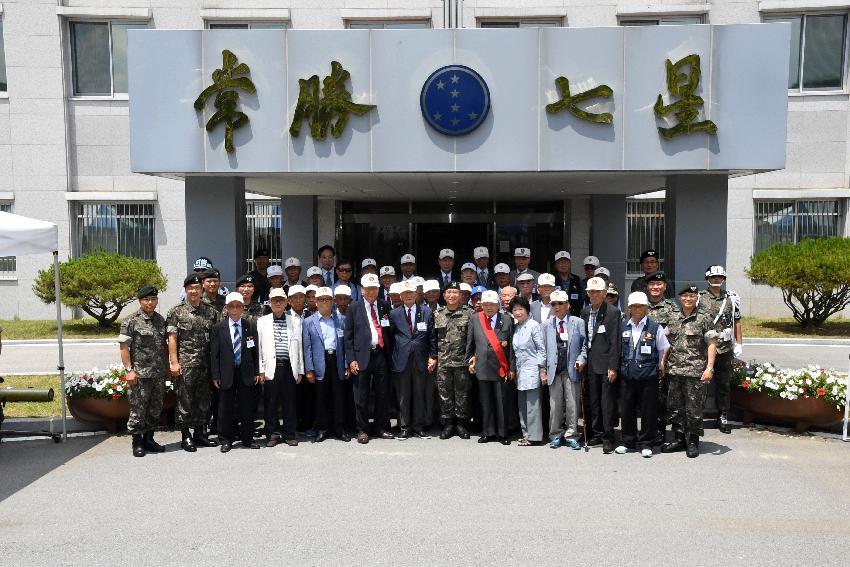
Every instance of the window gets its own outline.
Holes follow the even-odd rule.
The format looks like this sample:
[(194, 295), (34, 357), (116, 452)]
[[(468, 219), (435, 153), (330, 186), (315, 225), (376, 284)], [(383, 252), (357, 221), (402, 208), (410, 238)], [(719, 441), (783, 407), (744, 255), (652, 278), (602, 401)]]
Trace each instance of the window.
[(248, 246), (249, 257), (247, 261), (248, 271), (254, 270), (254, 251), (259, 248), (266, 248), (270, 253), (269, 259), (272, 264), (281, 264), (281, 214), (280, 201), (270, 200), (246, 200), (246, 211)]
[(636, 26), (659, 25), (679, 25), (700, 24), (704, 23), (704, 15), (694, 15), (688, 16), (680, 15), (678, 16), (650, 17), (646, 18), (620, 19), (620, 26)]
[(126, 94), (128, 90), (127, 57), (127, 30), (149, 27), (145, 22), (112, 22), (108, 21), (90, 22), (79, 22), (73, 21), (69, 23), (70, 31), (73, 94), (77, 96), (111, 96), (115, 94)]
[(348, 21), (346, 26), (350, 29), (425, 29), (430, 27), (430, 21), (398, 20), (389, 20), (387, 21)]
[(153, 203), (136, 203), (80, 202), (75, 204), (75, 252), (77, 257), (98, 251), (102, 251), (145, 259), (155, 259), (154, 234), (155, 220)]
[(282, 22), (208, 22), (208, 29), (249, 29), (253, 30), (270, 29), (288, 29), (291, 27), (289, 22), (280, 21)]
[(561, 27), (561, 21), (553, 19), (554, 20), (500, 20), (480, 21), (478, 25), (482, 28), (517, 28), (540, 27)]
[(807, 238), (821, 238), (842, 235), (842, 217), (844, 200), (829, 199), (827, 200), (754, 200), (755, 213), (754, 224), (754, 252), (758, 252), (776, 244), (795, 243)]
[(657, 250), (659, 262), (662, 263), (665, 256), (665, 199), (626, 199), (627, 213), (627, 273), (637, 275), (641, 274), (640, 261), (640, 255), (644, 250), (653, 249)]
[(7, 79), (5, 61), (5, 53), (3, 35), (3, 22), (0, 18), (0, 92), (7, 92)]
[[(7, 257), (0, 257), (0, 280), (7, 279), (16, 279), (16, 258), (12, 255)], [(12, 203), (7, 201), (0, 201), (0, 212), (12, 213)]]
[(847, 14), (805, 14), (801, 15), (766, 17), (764, 22), (789, 22), (791, 26), (791, 55), (789, 65), (789, 91), (821, 90), (840, 90), (844, 88), (845, 47)]

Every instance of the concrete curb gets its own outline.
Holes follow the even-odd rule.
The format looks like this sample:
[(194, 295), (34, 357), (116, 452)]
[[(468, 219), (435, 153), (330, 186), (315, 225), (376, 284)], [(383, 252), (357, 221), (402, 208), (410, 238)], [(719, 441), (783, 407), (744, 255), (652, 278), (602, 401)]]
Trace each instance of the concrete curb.
[[(43, 432), (62, 433), (62, 421), (60, 416), (53, 417), (31, 418), (7, 418), (3, 423), (3, 430), (14, 430), (38, 432)], [(67, 429), (68, 433), (91, 432), (104, 431), (102, 428), (77, 421), (76, 419), (69, 415), (67, 419)]]
[[(34, 339), (12, 340), (7, 340), (3, 339), (3, 346), (16, 346), (39, 345), (57, 344), (57, 339)], [(85, 344), (118, 344), (117, 337), (112, 339), (103, 338), (91, 339), (63, 339), (63, 345)]]
[(821, 338), (807, 338), (803, 337), (797, 338), (768, 338), (744, 337), (744, 345), (752, 344), (769, 345), (788, 345), (792, 344), (799, 345), (824, 346), (846, 346), (850, 347), (850, 339)]

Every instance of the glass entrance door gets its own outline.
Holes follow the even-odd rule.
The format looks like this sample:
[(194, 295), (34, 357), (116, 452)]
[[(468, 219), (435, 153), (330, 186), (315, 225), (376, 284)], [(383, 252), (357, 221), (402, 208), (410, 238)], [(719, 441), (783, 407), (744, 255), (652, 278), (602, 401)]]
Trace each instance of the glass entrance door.
[(436, 276), (439, 272), (438, 257), (439, 251), (445, 248), (451, 248), (455, 253), (455, 276), (459, 277), (462, 263), (473, 260), (472, 252), (475, 247), (480, 246), (491, 247), (492, 237), (492, 223), (416, 223), (415, 228), (416, 253), (418, 273), (425, 277)]

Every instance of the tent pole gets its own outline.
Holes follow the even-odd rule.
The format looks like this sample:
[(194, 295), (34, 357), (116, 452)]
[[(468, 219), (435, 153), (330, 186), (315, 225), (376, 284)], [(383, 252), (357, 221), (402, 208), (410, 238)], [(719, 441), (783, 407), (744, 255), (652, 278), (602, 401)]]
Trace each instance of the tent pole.
[(58, 251), (53, 251), (54, 277), (54, 288), (57, 313), (58, 360), (58, 368), (60, 375), (61, 399), (62, 423), (62, 434), (63, 442), (67, 442), (67, 421), (65, 373), (63, 345), (63, 335), (61, 305), (60, 284), (60, 277), (58, 255)]

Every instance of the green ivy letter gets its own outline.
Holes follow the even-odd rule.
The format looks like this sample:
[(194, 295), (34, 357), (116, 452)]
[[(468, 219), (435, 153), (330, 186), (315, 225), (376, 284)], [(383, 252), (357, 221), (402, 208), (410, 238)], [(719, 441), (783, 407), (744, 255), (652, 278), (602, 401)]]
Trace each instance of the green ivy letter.
[[(654, 106), (656, 117), (663, 118), (672, 112), (679, 123), (669, 128), (657, 127), (663, 138), (669, 140), (677, 136), (702, 131), (712, 135), (716, 134), (717, 128), (715, 124), (709, 120), (694, 122), (699, 114), (699, 108), (704, 105), (704, 101), (701, 97), (694, 94), (699, 84), (701, 74), (699, 54), (691, 54), (674, 63), (666, 59), (666, 76), (667, 88), (671, 96), (680, 99), (668, 105), (664, 105), (660, 93)], [(689, 73), (680, 72), (684, 66), (689, 66)]]
[(578, 118), (589, 122), (605, 124), (611, 124), (614, 116), (610, 113), (591, 113), (578, 107), (579, 103), (598, 97), (611, 98), (613, 94), (613, 90), (608, 85), (601, 85), (581, 93), (571, 96), (569, 82), (565, 77), (561, 76), (556, 78), (555, 82), (562, 100), (546, 105), (546, 111), (551, 114), (557, 113), (565, 109)]
[(225, 123), (225, 148), (228, 153), (234, 152), (233, 137), (233, 131), (249, 122), (248, 116), (237, 110), (239, 94), (236, 90), (240, 89), (250, 94), (256, 92), (256, 87), (248, 77), (237, 77), (237, 75), (246, 75), (250, 73), (249, 67), (244, 63), (237, 65), (238, 58), (229, 50), (222, 50), (223, 66), (212, 73), (213, 84), (206, 88), (194, 102), (194, 108), (198, 111), (203, 111), (207, 98), (216, 93), (214, 104), (216, 111), (206, 124), (206, 129), (209, 133), (220, 123)]

